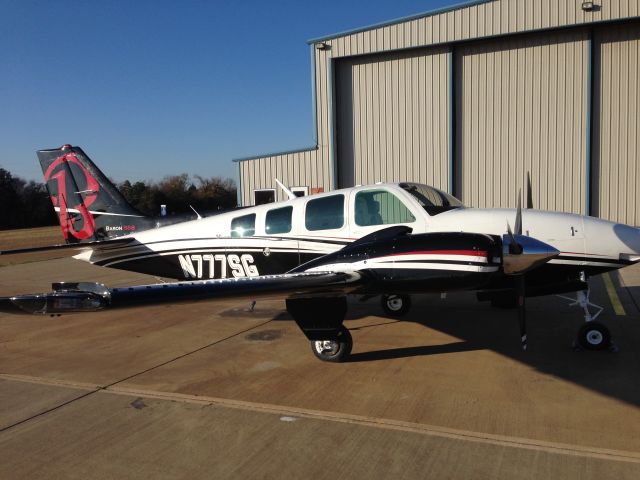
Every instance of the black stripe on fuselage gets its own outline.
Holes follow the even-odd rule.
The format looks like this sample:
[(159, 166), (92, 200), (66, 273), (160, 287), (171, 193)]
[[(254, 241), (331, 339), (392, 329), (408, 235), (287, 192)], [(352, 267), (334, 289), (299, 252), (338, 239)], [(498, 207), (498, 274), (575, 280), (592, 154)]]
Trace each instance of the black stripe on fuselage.
[[(289, 271), (309, 259), (306, 253), (302, 254), (296, 251), (282, 252), (271, 251), (268, 255), (264, 255), (262, 251), (239, 250), (235, 251), (218, 251), (193, 249), (189, 252), (173, 253), (162, 254), (155, 252), (144, 255), (138, 255), (131, 258), (102, 263), (102, 266), (181, 280), (241, 277), (261, 275), (281, 274)], [(253, 268), (253, 274), (247, 269)]]
[[(276, 247), (269, 245), (262, 247), (250, 247), (242, 245), (234, 246), (227, 244), (223, 246), (174, 248), (169, 250), (153, 251), (132, 253), (112, 256), (108, 259), (100, 260), (93, 263), (103, 266), (108, 263), (117, 262), (129, 259), (148, 255), (161, 254), (170, 254), (179, 251), (204, 251), (205, 249), (209, 251), (225, 251), (233, 249), (244, 251), (262, 251), (267, 248), (272, 251), (296, 249), (301, 254), (324, 254), (329, 253), (311, 248), (295, 247)], [(108, 253), (122, 252), (128, 250), (141, 249), (148, 245), (156, 245), (164, 243), (179, 242), (189, 242), (207, 240), (214, 240), (218, 242), (227, 240), (233, 242), (242, 239), (278, 240), (301, 241), (324, 244), (339, 245), (343, 245), (349, 242), (343, 243), (318, 239), (302, 239), (294, 237), (261, 237), (256, 236), (252, 237), (226, 238), (211, 237), (184, 239), (162, 240), (142, 243), (135, 245), (129, 245), (123, 248), (110, 248)], [(96, 253), (100, 254), (106, 253), (96, 248)]]
[(140, 242), (139, 246), (150, 245), (154, 245), (173, 242), (186, 242), (208, 240), (215, 240), (216, 242), (225, 241), (234, 242), (234, 241), (251, 239), (268, 240), (275, 240), (273, 241), (283, 240), (302, 241), (307, 242), (327, 244), (338, 245), (346, 245), (352, 242), (354, 240), (330, 240), (320, 237), (300, 237), (290, 236), (286, 237), (280, 236), (249, 236), (245, 237), (201, 237), (185, 238), (167, 239), (147, 241), (144, 243), (134, 237), (136, 241)]
[(251, 247), (246, 248), (238, 247), (201, 247), (179, 248), (167, 250), (155, 251), (150, 250), (126, 255), (116, 256), (94, 262), (95, 265), (104, 266), (109, 266), (112, 264), (121, 263), (130, 259), (141, 260), (151, 257), (159, 257), (183, 254), (206, 253), (223, 253), (227, 254), (242, 253), (263, 253), (266, 248), (269, 248), (270, 254), (279, 253), (286, 253), (298, 255), (301, 254), (315, 254), (322, 255), (323, 253), (315, 250), (305, 249), (298, 249), (294, 247), (288, 248), (284, 247)]

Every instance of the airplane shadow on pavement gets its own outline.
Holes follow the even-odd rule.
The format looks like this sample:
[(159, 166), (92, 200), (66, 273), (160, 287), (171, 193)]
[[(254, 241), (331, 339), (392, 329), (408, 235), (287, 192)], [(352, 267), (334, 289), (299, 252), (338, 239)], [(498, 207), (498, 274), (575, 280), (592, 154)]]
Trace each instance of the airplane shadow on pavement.
[[(351, 299), (345, 325), (354, 330), (386, 328), (397, 322), (413, 322), (460, 340), (436, 345), (404, 346), (368, 351), (356, 351), (349, 358), (348, 362), (367, 362), (421, 356), (438, 355), (479, 350), (490, 350), (528, 365), (540, 372), (552, 375), (640, 407), (640, 383), (637, 378), (640, 371), (640, 312), (628, 298), (623, 299), (627, 311), (625, 316), (618, 316), (614, 313), (601, 278), (595, 278), (592, 285), (591, 301), (606, 308), (598, 319), (610, 328), (617, 351), (591, 351), (576, 349), (574, 342), (578, 330), (584, 322), (583, 310), (570, 306), (567, 300), (554, 296), (527, 299), (527, 318), (529, 345), (527, 352), (521, 350), (516, 310), (492, 308), (487, 302), (478, 302), (473, 293), (457, 293), (442, 301), (437, 295), (415, 296), (412, 309), (406, 316), (399, 319), (386, 316), (380, 307), (378, 298), (362, 302)], [(374, 315), (379, 318), (366, 325), (350, 326), (351, 321)], [(630, 287), (636, 289), (630, 293), (640, 299), (640, 287)], [(284, 312), (275, 318), (282, 320), (291, 318)], [(623, 296), (625, 287), (619, 287)]]

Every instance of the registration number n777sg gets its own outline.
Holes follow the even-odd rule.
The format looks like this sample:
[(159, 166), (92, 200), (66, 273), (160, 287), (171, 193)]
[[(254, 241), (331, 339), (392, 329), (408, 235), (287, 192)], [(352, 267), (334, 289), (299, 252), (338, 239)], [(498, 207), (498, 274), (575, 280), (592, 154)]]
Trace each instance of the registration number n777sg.
[(210, 278), (208, 279), (233, 277), (234, 278), (259, 276), (258, 270), (254, 263), (253, 255), (249, 254), (192, 254), (178, 255), (180, 266), (181, 267), (185, 278)]

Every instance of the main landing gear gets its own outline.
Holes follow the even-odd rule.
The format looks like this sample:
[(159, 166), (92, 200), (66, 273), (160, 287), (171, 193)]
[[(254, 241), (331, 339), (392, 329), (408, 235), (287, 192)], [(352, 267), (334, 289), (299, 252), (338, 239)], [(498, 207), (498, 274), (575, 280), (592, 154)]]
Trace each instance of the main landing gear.
[[(312, 352), (319, 360), (336, 363), (346, 361), (351, 353), (353, 342), (350, 332), (343, 324), (347, 309), (346, 297), (336, 297), (302, 298), (287, 299), (286, 304), (287, 310), (310, 342)], [(407, 313), (411, 307), (411, 297), (407, 295), (393, 294), (382, 295), (381, 302), (382, 307), (388, 315), (398, 317)]]
[(329, 362), (343, 362), (350, 354), (352, 349), (353, 343), (351, 335), (347, 327), (341, 326), (337, 334), (335, 339), (327, 340), (319, 340), (311, 341), (311, 347), (315, 356), (321, 360)]
[(411, 297), (408, 295), (392, 294), (381, 295), (381, 307), (387, 315), (394, 317), (400, 317), (405, 315), (411, 308)]
[[(584, 314), (585, 324), (579, 329), (574, 347), (589, 350), (613, 350), (615, 347), (611, 340), (611, 334), (608, 328), (602, 323), (594, 320), (603, 312), (604, 308), (589, 301), (590, 290), (576, 292), (576, 300), (571, 298), (559, 295), (559, 297), (571, 301), (570, 306), (578, 306), (584, 310)], [(592, 307), (597, 310), (595, 314), (592, 314), (588, 307)]]
[(347, 308), (346, 297), (327, 297), (325, 298), (305, 298), (287, 299), (286, 304), (287, 309), (310, 342), (311, 349), (315, 356), (321, 360), (334, 363), (343, 362), (349, 357), (353, 344), (352, 338), (348, 329), (342, 324), (346, 314)]

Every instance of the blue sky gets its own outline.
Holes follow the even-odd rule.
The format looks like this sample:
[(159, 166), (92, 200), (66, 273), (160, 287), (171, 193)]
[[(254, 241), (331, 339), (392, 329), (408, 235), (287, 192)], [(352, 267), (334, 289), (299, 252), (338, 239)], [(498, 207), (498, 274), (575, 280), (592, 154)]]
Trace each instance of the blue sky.
[(159, 179), (166, 175), (182, 173), (236, 177), (237, 170), (232, 158), (311, 145), (313, 137), (308, 39), (453, 4), (457, 0), (281, 1), (154, 1), (146, 0), (112, 1), (0, 0), (0, 166), (23, 178), (42, 180), (34, 150), (70, 143), (82, 146), (107, 175), (116, 180)]

